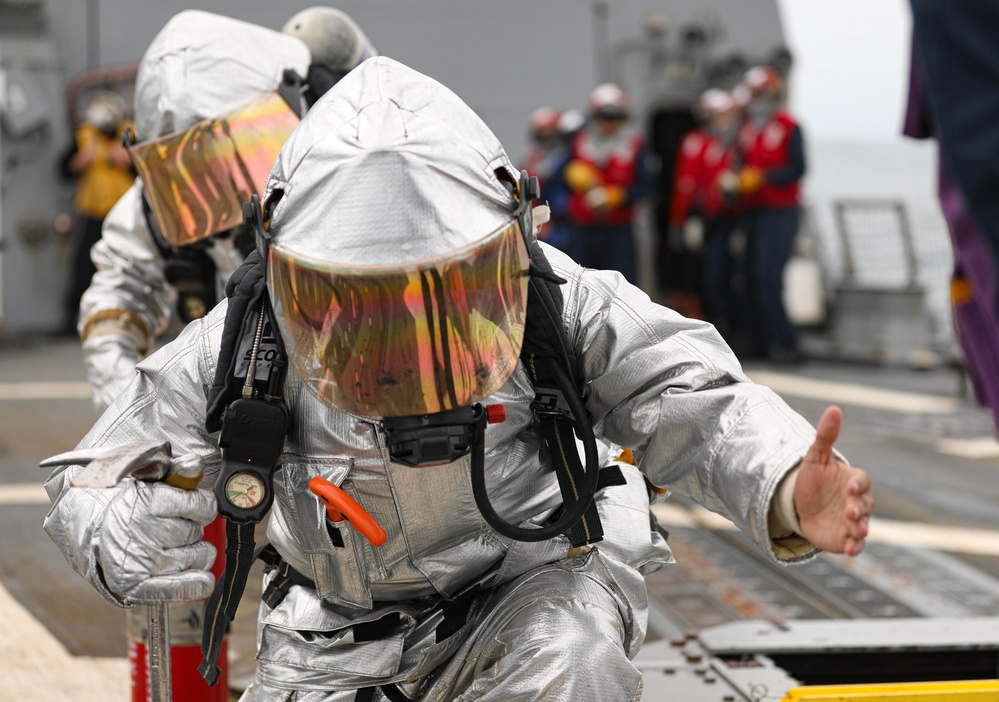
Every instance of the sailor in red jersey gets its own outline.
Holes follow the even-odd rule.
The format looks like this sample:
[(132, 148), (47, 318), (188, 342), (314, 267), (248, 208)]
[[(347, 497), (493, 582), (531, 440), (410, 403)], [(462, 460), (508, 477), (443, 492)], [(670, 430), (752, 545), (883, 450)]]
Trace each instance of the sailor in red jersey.
[(589, 107), (592, 123), (578, 133), (573, 142), (572, 158), (562, 173), (569, 190), (568, 217), (570, 225), (570, 255), (587, 268), (617, 270), (630, 282), (637, 283), (636, 248), (633, 231), (634, 208), (649, 190), (648, 152), (641, 133), (627, 125), (630, 110), (628, 95), (619, 86), (610, 83), (597, 86), (590, 94)]
[(732, 288), (733, 266), (729, 250), (729, 241), (733, 226), (733, 199), (721, 189), (719, 182), (721, 175), (732, 170), (735, 159), (735, 144), (739, 126), (740, 108), (730, 93), (716, 88), (702, 94), (695, 105), (695, 114), (700, 126), (685, 136), (681, 144), (675, 173), (670, 222), (671, 246), (689, 259), (683, 270), (684, 280), (674, 281), (677, 288), (695, 295), (703, 316), (715, 324), (724, 335), (728, 335), (733, 315)]
[(551, 169), (549, 163), (553, 154), (558, 151), (559, 142), (557, 127), (561, 112), (556, 108), (549, 106), (542, 106), (532, 112), (529, 120), (531, 145), (521, 164), (521, 168), (538, 177), (543, 192), (544, 186)]
[(542, 196), (541, 200), (549, 205), (551, 219), (539, 228), (538, 238), (563, 251), (568, 251), (568, 232), (565, 225), (566, 193), (559, 175), (571, 156), (571, 137), (566, 137), (562, 129), (565, 113), (551, 106), (542, 106), (533, 111), (529, 119), (531, 144), (520, 165), (520, 169), (528, 171), (530, 175), (538, 177)]
[(745, 120), (739, 134), (739, 146), (742, 157), (741, 168), (723, 178), (727, 191), (737, 193), (744, 210), (742, 216), (747, 236), (746, 269), (750, 307), (749, 320), (749, 353), (779, 361), (796, 361), (800, 359), (797, 329), (788, 317), (783, 302), (782, 273), (792, 253), (800, 216), (800, 183), (806, 168), (802, 129), (781, 103), (782, 77), (772, 66), (757, 66), (748, 71), (743, 81), (748, 97)]

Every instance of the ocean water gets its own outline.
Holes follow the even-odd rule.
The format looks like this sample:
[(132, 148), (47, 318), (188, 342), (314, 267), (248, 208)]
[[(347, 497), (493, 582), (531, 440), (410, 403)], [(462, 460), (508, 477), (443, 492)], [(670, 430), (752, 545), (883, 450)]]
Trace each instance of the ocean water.
[[(827, 287), (832, 292), (849, 272), (851, 261), (855, 281), (874, 285), (904, 287), (911, 277), (926, 290), (926, 307), (935, 346), (942, 351), (952, 351), (955, 343), (949, 303), (949, 280), (953, 259), (952, 247), (936, 194), (937, 150), (934, 143), (900, 138), (882, 141), (852, 141), (813, 139), (807, 142), (808, 171), (805, 182), (806, 224), (818, 243), (817, 252)], [(911, 241), (914, 267), (909, 262), (904, 242), (905, 236)], [(838, 210), (845, 214), (841, 219), (836, 216)], [(902, 217), (908, 222), (907, 227), (901, 224)]]

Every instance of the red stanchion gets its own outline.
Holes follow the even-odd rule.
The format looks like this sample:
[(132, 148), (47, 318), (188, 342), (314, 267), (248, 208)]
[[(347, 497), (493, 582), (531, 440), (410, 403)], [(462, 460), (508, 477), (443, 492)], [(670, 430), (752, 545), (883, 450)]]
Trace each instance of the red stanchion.
[[(221, 670), (220, 678), (213, 688), (207, 685), (198, 670), (202, 657), (200, 648), (207, 600), (194, 602), (170, 604), (170, 649), (173, 698), (179, 702), (229, 702), (227, 644), (223, 641), (217, 664)], [(151, 698), (148, 673), (148, 620), (146, 607), (136, 606), (128, 611), (128, 652), (131, 670), (131, 702), (148, 702)], [(213, 544), (218, 554), (212, 571), (217, 581), (224, 570), (226, 540), (224, 520), (220, 517), (205, 528), (205, 540)]]

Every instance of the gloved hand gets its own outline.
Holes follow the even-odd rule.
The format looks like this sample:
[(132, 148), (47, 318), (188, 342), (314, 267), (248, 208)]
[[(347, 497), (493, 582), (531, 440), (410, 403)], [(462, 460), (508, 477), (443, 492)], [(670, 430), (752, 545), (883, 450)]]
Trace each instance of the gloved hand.
[(82, 344), (87, 379), (92, 387), (94, 405), (99, 410), (106, 409), (133, 379), (135, 366), (143, 357), (135, 340), (127, 335), (103, 334), (88, 337)]
[(765, 181), (764, 173), (761, 169), (754, 167), (744, 167), (738, 174), (738, 186), (740, 194), (751, 194), (757, 192), (763, 185)]
[(573, 160), (565, 166), (564, 176), (566, 183), (573, 192), (578, 193), (585, 193), (600, 185), (602, 181), (602, 177), (598, 169), (592, 165), (583, 161)]
[(113, 497), (105, 510), (100, 529), (98, 560), (106, 587), (127, 604), (149, 604), (168, 601), (192, 601), (209, 597), (214, 586), (214, 578), (210, 569), (216, 558), (216, 549), (212, 544), (202, 541), (204, 529), (217, 515), (217, 504), (213, 493), (206, 490), (183, 490), (161, 483), (151, 483), (130, 479), (122, 483), (120, 491)]
[(737, 174), (730, 170), (726, 170), (719, 174), (717, 180), (718, 186), (723, 193), (728, 196), (733, 196), (739, 193), (739, 178)]
[(616, 209), (622, 205), (626, 197), (626, 191), (623, 187), (615, 185), (595, 187), (588, 191), (584, 197), (587, 206), (597, 211), (606, 212)]

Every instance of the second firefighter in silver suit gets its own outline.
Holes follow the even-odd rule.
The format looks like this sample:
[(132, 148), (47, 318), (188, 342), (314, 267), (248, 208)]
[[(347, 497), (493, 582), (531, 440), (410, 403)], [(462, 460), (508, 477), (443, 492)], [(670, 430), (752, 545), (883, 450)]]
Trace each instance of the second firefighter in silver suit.
[[(287, 69), (306, 80), (320, 69), (329, 84), (375, 51), (367, 38), (351, 19), (334, 8), (316, 7), (293, 16), (281, 32), (211, 13), (191, 10), (176, 15), (158, 34), (141, 60), (136, 81), (135, 117), (137, 136), (142, 141), (185, 130), (201, 120), (219, 118), (253, 100), (276, 91)], [(143, 183), (140, 177), (109, 213), (91, 255), (97, 270), (81, 302), (79, 331), (83, 340), (84, 359), (96, 406), (105, 408), (134, 377), (134, 367), (166, 332), (177, 315), (177, 288), (167, 280), (165, 253), (170, 247), (151, 232), (143, 205)], [(227, 279), (244, 259), (248, 249), (239, 245), (241, 230), (220, 231), (196, 244), (201, 254), (210, 259), (215, 273), (211, 293), (221, 300)], [(208, 311), (195, 306), (181, 311), (189, 320)]]

